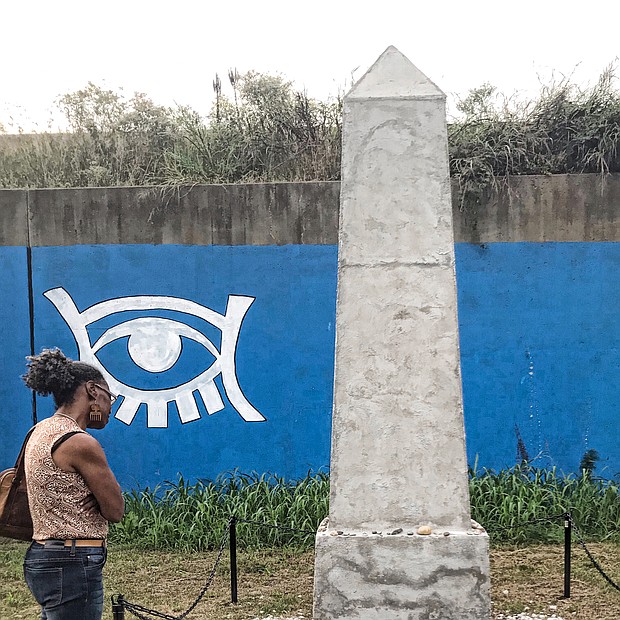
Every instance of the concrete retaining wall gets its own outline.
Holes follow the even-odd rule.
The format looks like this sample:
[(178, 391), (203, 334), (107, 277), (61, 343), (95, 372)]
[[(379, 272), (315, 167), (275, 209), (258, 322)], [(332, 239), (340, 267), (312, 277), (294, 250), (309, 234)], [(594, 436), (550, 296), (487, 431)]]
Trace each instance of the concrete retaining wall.
[[(0, 395), (5, 403), (0, 420), (7, 432), (0, 448), (0, 462), (10, 463), (33, 416), (32, 396), (21, 384), (25, 355), (47, 346), (60, 346), (72, 358), (91, 356), (106, 369), (120, 394), (126, 393), (101, 438), (125, 488), (176, 478), (177, 471), (188, 477), (211, 477), (236, 467), (296, 477), (328, 465), (333, 372), (339, 183), (300, 183), (194, 187), (166, 192), (153, 188), (110, 188), (0, 191), (0, 276), (5, 292), (0, 302), (4, 346), (0, 352)], [(617, 317), (618, 294), (620, 176), (517, 177), (476, 211), (454, 209), (460, 340), (469, 464), (497, 468), (509, 466), (524, 457), (575, 472), (582, 454), (593, 447), (602, 455), (596, 472), (612, 478), (620, 469), (616, 404), (620, 396), (620, 321)], [(51, 399), (37, 399), (35, 415), (39, 418), (51, 414)], [(146, 337), (155, 334), (161, 341), (148, 364)], [(165, 355), (182, 342), (176, 363), (167, 369)], [(141, 318), (142, 340), (128, 331)]]
[[(0, 190), (0, 245), (28, 245), (28, 234), (31, 246), (124, 243), (227, 245), (337, 244), (340, 182), (219, 185), (172, 189), (124, 187), (105, 188), (17, 190)], [(458, 186), (453, 182), (454, 242), (473, 243), (516, 242), (603, 242), (620, 241), (620, 175), (588, 175), (514, 176), (496, 192), (488, 192), (483, 205), (459, 209)]]
[(459, 210), (455, 187), (453, 188), (454, 222), (455, 241), (469, 243), (517, 242), (620, 242), (620, 175), (587, 175), (559, 175), (511, 177), (507, 183), (500, 183), (499, 192), (489, 192), (484, 203), (476, 209), (470, 207), (463, 211)]

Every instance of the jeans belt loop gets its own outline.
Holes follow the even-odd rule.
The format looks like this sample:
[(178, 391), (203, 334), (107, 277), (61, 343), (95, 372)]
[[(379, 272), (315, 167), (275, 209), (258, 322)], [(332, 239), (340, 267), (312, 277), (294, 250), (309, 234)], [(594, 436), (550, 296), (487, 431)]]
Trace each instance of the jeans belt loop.
[(72, 541), (71, 547), (71, 551), (70, 555), (73, 556), (77, 555), (76, 554), (76, 541), (74, 538)]

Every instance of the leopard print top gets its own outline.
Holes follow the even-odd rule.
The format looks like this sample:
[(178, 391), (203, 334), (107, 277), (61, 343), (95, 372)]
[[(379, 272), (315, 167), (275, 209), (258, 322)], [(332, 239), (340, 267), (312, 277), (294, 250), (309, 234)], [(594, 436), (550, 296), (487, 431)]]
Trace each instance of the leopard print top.
[(63, 471), (54, 463), (51, 452), (52, 445), (60, 438), (71, 431), (84, 432), (74, 420), (66, 417), (53, 416), (38, 423), (27, 444), (25, 455), (25, 471), (30, 510), (33, 522), (33, 540), (56, 539), (102, 539), (107, 537), (108, 523), (98, 510), (80, 512), (79, 503), (91, 493), (80, 473)]

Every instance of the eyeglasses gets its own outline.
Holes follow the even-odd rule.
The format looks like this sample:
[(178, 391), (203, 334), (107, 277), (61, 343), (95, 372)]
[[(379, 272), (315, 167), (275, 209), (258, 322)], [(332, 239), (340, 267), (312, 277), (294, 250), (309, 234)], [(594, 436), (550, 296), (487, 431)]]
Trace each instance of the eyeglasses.
[(96, 383), (94, 385), (108, 394), (111, 404), (112, 404), (117, 400), (118, 396), (109, 391), (108, 389)]

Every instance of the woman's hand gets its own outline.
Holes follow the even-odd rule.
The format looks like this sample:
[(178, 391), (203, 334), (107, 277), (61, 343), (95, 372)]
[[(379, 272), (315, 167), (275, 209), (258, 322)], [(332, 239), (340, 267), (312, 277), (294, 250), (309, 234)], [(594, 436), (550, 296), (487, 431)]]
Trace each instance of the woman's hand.
[(85, 513), (92, 512), (100, 512), (99, 505), (95, 497), (92, 493), (88, 495), (78, 504), (80, 512)]

